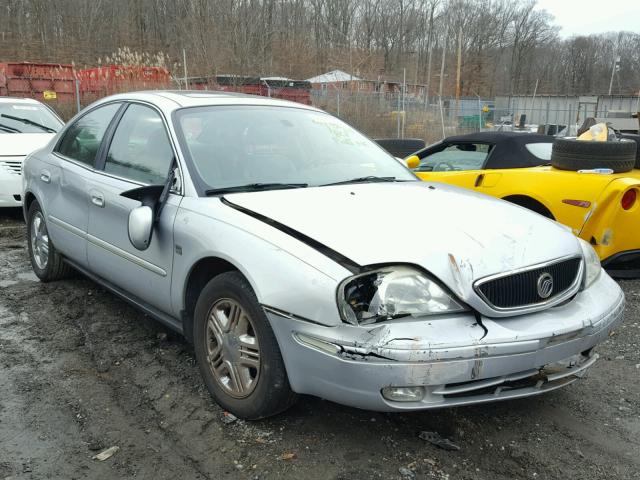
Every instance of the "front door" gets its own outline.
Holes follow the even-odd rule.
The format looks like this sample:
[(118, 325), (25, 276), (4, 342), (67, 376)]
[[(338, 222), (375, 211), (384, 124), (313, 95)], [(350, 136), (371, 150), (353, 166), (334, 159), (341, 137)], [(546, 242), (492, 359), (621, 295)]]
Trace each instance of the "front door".
[(174, 254), (173, 225), (182, 197), (172, 192), (155, 226), (149, 247), (143, 251), (138, 250), (131, 244), (128, 234), (128, 217), (131, 210), (140, 205), (138, 201), (123, 197), (123, 192), (146, 185), (165, 183), (174, 155), (162, 117), (157, 111), (149, 106), (131, 103), (124, 113), (104, 154), (100, 167), (90, 179), (88, 187), (90, 206), (87, 250), (90, 269), (99, 276), (143, 301), (171, 316), (171, 274)]

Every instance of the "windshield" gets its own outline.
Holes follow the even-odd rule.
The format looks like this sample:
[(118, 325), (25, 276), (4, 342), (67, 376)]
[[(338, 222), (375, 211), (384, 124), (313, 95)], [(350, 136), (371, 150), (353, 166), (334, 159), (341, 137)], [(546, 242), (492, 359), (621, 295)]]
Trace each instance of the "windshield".
[(255, 189), (256, 185), (269, 186), (280, 185), (284, 188), (294, 188), (302, 186), (316, 186), (342, 182), (390, 181), (417, 181), (416, 177), (405, 167), (365, 136), (338, 119), (328, 114), (298, 108), (254, 106), (208, 106), (177, 110), (174, 121), (182, 147), (195, 170), (200, 189), (209, 193), (237, 186), (239, 191)]
[(56, 133), (64, 124), (46, 107), (38, 104), (20, 103), (10, 103), (0, 102), (0, 134), (5, 133)]
[(423, 172), (479, 170), (483, 168), (486, 159), (493, 145), (485, 144), (462, 143), (444, 146), (440, 150), (430, 154), (421, 159), (420, 164), (416, 171)]

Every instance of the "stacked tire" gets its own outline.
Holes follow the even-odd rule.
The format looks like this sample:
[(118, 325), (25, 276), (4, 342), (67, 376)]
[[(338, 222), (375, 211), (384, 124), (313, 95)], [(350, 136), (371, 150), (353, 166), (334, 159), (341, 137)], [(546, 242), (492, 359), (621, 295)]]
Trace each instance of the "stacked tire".
[(571, 171), (601, 169), (611, 169), (615, 173), (622, 173), (630, 171), (634, 168), (640, 168), (640, 162), (637, 157), (638, 144), (630, 139), (623, 139), (619, 141), (607, 141), (603, 142), (593, 141), (585, 141), (573, 139), (558, 138), (553, 142), (551, 161), (552, 166), (558, 169)]
[(637, 146), (636, 155), (635, 169), (640, 169), (640, 135), (638, 134), (621, 134), (621, 138), (626, 140), (630, 140), (636, 143)]

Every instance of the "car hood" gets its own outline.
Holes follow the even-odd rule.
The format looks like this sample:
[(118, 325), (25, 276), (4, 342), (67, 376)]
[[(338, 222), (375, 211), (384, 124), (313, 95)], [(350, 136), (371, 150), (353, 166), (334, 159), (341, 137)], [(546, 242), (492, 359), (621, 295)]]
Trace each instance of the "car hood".
[(410, 182), (406, 183), (374, 183), (233, 194), (225, 196), (226, 202), (266, 217), (300, 233), (339, 253), (361, 266), (400, 263), (419, 265), (441, 279), (464, 300), (472, 298), (472, 282), (486, 276), (530, 266), (581, 252), (578, 242), (566, 227), (516, 205), (467, 190), (439, 183)]
[(52, 133), (2, 133), (0, 136), (0, 156), (25, 156), (32, 152), (45, 146), (56, 135)]

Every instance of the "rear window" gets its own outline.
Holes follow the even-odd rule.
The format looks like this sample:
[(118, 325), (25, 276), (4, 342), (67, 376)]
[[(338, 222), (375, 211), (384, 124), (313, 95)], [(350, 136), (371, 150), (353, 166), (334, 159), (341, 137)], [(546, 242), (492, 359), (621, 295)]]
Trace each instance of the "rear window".
[(552, 143), (530, 143), (525, 145), (526, 149), (533, 155), (542, 160), (551, 161)]

